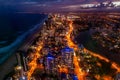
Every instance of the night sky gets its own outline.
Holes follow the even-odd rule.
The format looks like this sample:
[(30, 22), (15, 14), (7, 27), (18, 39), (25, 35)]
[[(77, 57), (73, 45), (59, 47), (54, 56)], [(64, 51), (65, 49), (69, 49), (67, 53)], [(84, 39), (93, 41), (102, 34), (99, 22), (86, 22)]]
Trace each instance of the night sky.
[(49, 11), (47, 12), (56, 11), (68, 11), (66, 10), (70, 11), (68, 10), (72, 11), (76, 11), (80, 9), (79, 7), (80, 5), (91, 4), (97, 4), (101, 2), (110, 1), (120, 1), (118, 0), (0, 0), (0, 5), (1, 3), (0, 8), (0, 10), (3, 10), (0, 12), (5, 12), (3, 11), (10, 12), (12, 11), (17, 12), (45, 12)]

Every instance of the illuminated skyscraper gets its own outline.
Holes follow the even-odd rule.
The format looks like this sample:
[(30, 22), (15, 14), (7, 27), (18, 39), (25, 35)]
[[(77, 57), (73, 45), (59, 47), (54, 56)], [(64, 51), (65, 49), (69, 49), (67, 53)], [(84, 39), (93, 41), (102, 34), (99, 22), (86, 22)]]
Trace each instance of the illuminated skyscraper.
[(66, 47), (61, 50), (62, 56), (62, 60), (64, 60), (64, 62), (63, 63), (68, 66), (70, 67), (71, 66), (72, 68), (72, 61), (73, 63), (72, 59), (74, 50), (72, 48)]
[(50, 70), (48, 72), (53, 70), (54, 68), (54, 63), (55, 57), (50, 53), (48, 53), (46, 57), (46, 62), (45, 66), (46, 70)]

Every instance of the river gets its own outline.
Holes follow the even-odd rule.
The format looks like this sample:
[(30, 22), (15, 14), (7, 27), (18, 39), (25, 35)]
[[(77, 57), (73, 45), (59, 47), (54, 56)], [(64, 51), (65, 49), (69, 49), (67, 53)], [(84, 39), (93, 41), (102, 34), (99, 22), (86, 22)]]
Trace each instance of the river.
[(92, 30), (85, 30), (87, 31), (82, 31), (76, 36), (75, 40), (76, 40), (78, 44), (83, 44), (86, 49), (87, 47), (87, 49), (97, 53), (107, 58), (111, 61), (113, 61), (119, 64), (120, 64), (120, 60), (118, 59), (120, 59), (120, 55), (115, 53), (113, 53), (99, 45), (99, 44), (96, 43), (96, 41), (92, 40), (91, 35), (92, 31), (91, 33)]

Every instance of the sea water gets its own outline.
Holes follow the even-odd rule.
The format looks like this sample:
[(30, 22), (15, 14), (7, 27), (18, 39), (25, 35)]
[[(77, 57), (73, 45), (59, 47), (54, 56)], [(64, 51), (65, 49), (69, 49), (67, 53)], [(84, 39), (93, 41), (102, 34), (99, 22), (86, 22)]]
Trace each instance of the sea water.
[(48, 16), (44, 14), (36, 14), (20, 13), (15, 13), (13, 14), (1, 14), (0, 17), (0, 64), (4, 62), (11, 54), (13, 54), (20, 45), (20, 44), (24, 43), (22, 42), (26, 39), (26, 35), (27, 36), (38, 27), (37, 24), (39, 24)]

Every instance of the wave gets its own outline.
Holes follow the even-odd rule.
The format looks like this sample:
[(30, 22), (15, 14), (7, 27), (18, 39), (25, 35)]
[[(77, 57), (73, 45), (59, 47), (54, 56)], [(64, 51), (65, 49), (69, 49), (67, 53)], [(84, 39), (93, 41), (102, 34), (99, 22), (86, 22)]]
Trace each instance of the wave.
[(1, 41), (0, 44), (4, 44), (8, 42), (6, 41)]
[(32, 34), (35, 30), (43, 24), (48, 17), (47, 17), (43, 19), (40, 23), (36, 25), (31, 29), (30, 29), (26, 32), (18, 37), (16, 39), (14, 42), (7, 46), (2, 48), (0, 48), (0, 57), (1, 55), (0, 60), (0, 64), (5, 61), (8, 57), (16, 51), (17, 48), (18, 50), (19, 46), (23, 43), (23, 40), (25, 40), (27, 36)]

